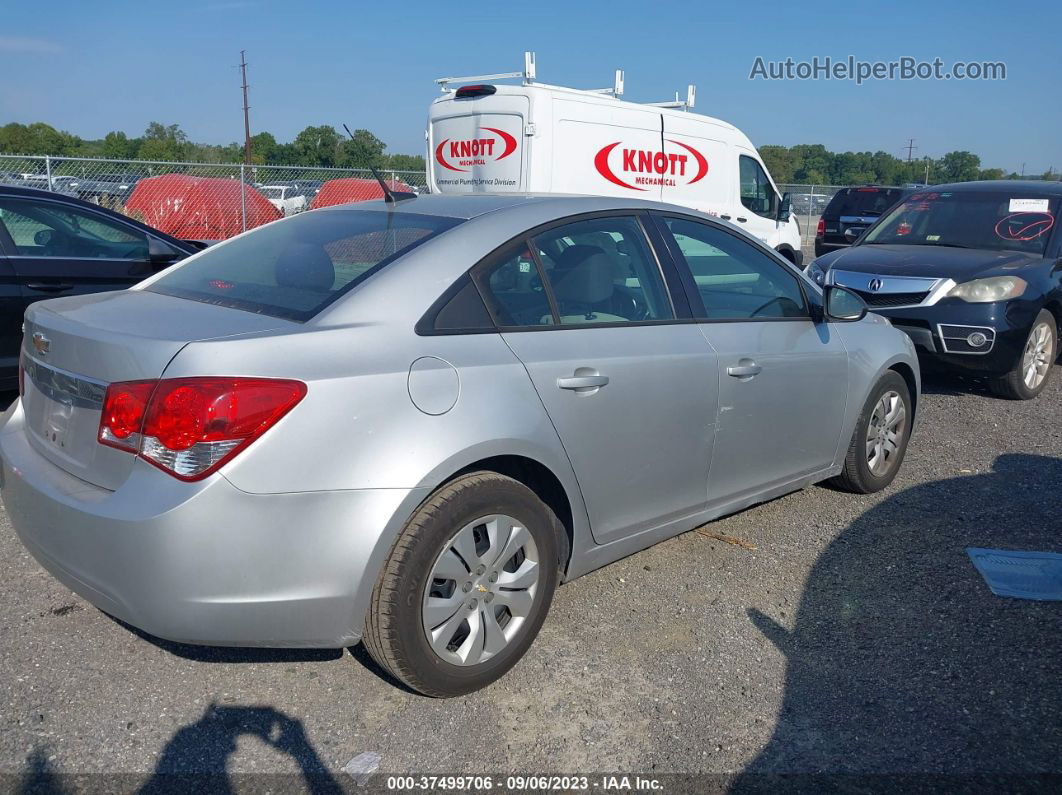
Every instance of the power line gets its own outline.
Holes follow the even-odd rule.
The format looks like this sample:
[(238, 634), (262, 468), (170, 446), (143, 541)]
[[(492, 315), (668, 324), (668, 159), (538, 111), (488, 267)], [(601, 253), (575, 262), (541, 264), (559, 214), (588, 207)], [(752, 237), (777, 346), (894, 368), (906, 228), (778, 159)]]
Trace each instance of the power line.
[(248, 88), (245, 55), (245, 51), (241, 49), (241, 64), (240, 64), (242, 79), (243, 103), (243, 108), (245, 131), (244, 160), (247, 165), (251, 165), (251, 143), (249, 121)]

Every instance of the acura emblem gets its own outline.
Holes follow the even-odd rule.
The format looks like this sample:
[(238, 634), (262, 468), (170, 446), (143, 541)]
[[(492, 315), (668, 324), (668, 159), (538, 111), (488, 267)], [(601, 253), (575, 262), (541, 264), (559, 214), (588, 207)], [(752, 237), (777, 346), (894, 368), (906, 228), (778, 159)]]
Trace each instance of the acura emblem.
[(35, 332), (32, 336), (32, 342), (35, 349), (40, 355), (47, 355), (50, 347), (50, 340), (45, 335), (40, 332)]
[(871, 279), (868, 285), (869, 290), (873, 292), (879, 291), (883, 285), (883, 280), (879, 278)]

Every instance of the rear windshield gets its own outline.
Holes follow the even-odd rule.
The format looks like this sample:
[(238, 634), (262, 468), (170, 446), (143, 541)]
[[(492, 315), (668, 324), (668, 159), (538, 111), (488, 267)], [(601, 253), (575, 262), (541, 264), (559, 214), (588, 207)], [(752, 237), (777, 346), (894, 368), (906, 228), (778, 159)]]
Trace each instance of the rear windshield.
[(829, 204), (826, 214), (833, 216), (853, 216), (880, 215), (898, 201), (903, 193), (901, 188), (874, 188), (868, 187), (843, 189), (836, 194)]
[(271, 223), (216, 247), (208, 249), (149, 285), (148, 291), (299, 321), (310, 319), (343, 294), (391, 262), (427, 240), (460, 223), (458, 219), (421, 215), (351, 209), (329, 210), (305, 212), (290, 219)]
[(1055, 197), (1039, 197), (1025, 193), (967, 191), (957, 192), (922, 191), (911, 195), (889, 215), (877, 223), (866, 236), (864, 244), (902, 244), (1019, 251), (1042, 255), (1053, 231), (1060, 201)]

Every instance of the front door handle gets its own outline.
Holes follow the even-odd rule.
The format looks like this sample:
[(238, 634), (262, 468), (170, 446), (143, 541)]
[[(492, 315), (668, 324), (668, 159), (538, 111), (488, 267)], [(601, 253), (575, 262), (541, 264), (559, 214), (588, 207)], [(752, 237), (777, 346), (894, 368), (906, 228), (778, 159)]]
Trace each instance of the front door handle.
[(735, 366), (727, 367), (727, 374), (732, 377), (741, 378), (750, 378), (757, 375), (762, 371), (762, 367), (752, 362)]
[(31, 282), (25, 286), (30, 289), (47, 292), (61, 292), (72, 289), (74, 285), (72, 283), (62, 282), (51, 283)]
[(732, 216), (728, 214), (721, 214), (720, 217), (723, 220), (730, 221)]
[(562, 389), (573, 390), (595, 389), (602, 387), (608, 384), (609, 380), (608, 376), (600, 375), (574, 375), (576, 376), (557, 378), (557, 386)]

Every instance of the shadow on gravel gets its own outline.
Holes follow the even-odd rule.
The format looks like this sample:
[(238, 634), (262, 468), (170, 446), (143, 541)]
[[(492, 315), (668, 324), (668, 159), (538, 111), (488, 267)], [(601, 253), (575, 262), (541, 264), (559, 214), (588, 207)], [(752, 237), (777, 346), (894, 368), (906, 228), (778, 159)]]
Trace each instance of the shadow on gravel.
[[(995, 460), (993, 472), (931, 482), (898, 493), (861, 516), (828, 547), (810, 572), (792, 632), (757, 610), (749, 610), (750, 620), (788, 657), (785, 693), (772, 739), (734, 782), (736, 792), (774, 789), (779, 785), (859, 787), (861, 775), (908, 774), (907, 785), (932, 784), (919, 776), (936, 773), (938, 785), (977, 784), (970, 776), (1019, 777), (1062, 772), (1062, 673), (1062, 604), (994, 597), (964, 552), (970, 546), (1059, 551), (1062, 547), (1062, 460), (1034, 455), (1003, 455)], [(897, 780), (872, 779), (872, 786), (897, 785)]]

